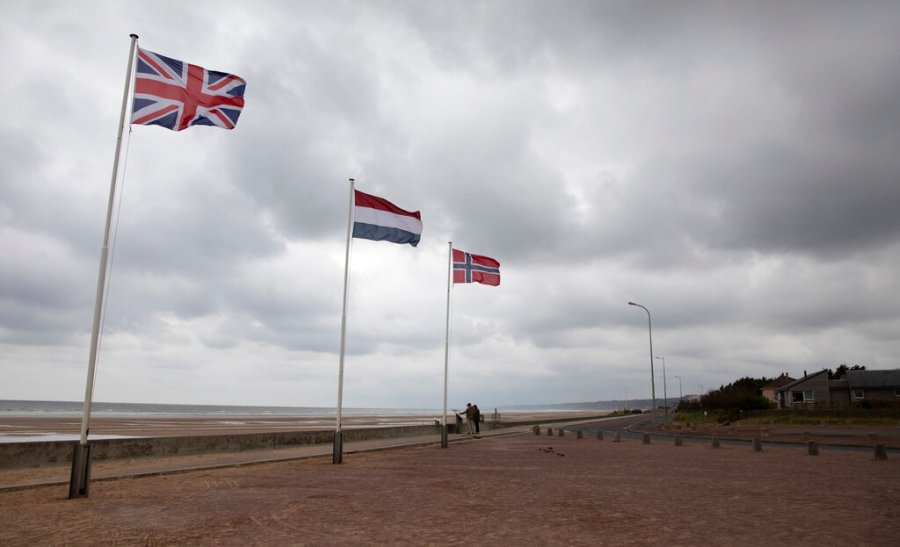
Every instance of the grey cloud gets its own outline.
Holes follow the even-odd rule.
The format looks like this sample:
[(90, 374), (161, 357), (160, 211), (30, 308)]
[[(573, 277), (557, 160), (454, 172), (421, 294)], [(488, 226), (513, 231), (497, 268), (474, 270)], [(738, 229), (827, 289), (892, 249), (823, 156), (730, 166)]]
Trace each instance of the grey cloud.
[[(274, 397), (299, 404), (330, 404), (317, 393), (331, 387), (339, 337), (342, 255), (347, 216), (347, 177), (357, 178), (359, 188), (424, 213), (426, 231), (419, 249), (373, 251), (355, 266), (348, 351), (357, 400), (402, 402), (442, 363), (445, 242), (501, 260), (504, 282), (499, 288), (467, 287), (457, 290), (453, 338), (457, 394), (511, 403), (642, 396), (646, 386), (646, 317), (626, 302), (640, 301), (653, 311), (655, 347), (690, 385), (727, 383), (736, 377), (866, 360), (888, 366), (896, 353), (898, 232), (898, 143), (896, 6), (877, 2), (796, 4), (470, 2), (464, 5), (409, 2), (264, 3), (249, 9), (235, 2), (170, 3), (116, 11), (99, 2), (41, 10), (16, 3), (0, 26), (0, 55), (11, 73), (4, 97), (13, 105), (0, 145), (1, 367), (20, 393), (36, 393), (17, 361), (61, 362), (55, 395), (82, 381), (83, 369), (69, 365), (71, 348), (85, 341), (89, 325), (128, 32), (139, 32), (144, 47), (209, 68), (232, 71), (248, 79), (247, 105), (236, 131), (196, 128), (176, 135), (154, 127), (133, 129), (107, 309), (105, 358), (122, 361), (103, 376), (127, 396), (138, 396), (123, 375), (132, 366), (150, 391), (179, 401), (191, 395), (153, 382), (169, 366), (243, 401)], [(223, 374), (204, 379), (213, 360)], [(35, 20), (53, 33), (34, 32)], [(241, 377), (241, 393), (228, 385)]]
[(892, 212), (892, 204), (900, 201), (900, 190), (894, 180), (900, 164), (892, 155), (884, 154), (874, 158), (863, 150), (857, 155), (847, 151), (824, 157), (814, 157), (815, 151), (807, 149), (791, 150), (763, 149), (730, 161), (726, 158), (707, 158), (686, 170), (693, 173), (694, 181), (688, 186), (696, 189), (719, 208), (718, 218), (707, 218), (708, 225), (702, 227), (711, 245), (769, 251), (818, 255), (827, 259), (880, 246), (894, 239), (900, 229), (900, 222)]

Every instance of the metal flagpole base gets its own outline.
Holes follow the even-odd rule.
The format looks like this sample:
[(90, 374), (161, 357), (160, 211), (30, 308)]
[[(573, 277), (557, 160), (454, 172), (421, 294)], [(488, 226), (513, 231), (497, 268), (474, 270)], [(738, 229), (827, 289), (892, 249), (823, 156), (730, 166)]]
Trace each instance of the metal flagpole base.
[(444, 425), (441, 428), (441, 447), (443, 448), (447, 448), (448, 446), (448, 427), (450, 426)]
[(68, 498), (72, 499), (84, 497), (88, 497), (88, 487), (90, 480), (91, 456), (91, 447), (89, 443), (84, 445), (77, 443), (74, 448)]
[(333, 464), (342, 464), (342, 432), (336, 432), (334, 436), (333, 455)]

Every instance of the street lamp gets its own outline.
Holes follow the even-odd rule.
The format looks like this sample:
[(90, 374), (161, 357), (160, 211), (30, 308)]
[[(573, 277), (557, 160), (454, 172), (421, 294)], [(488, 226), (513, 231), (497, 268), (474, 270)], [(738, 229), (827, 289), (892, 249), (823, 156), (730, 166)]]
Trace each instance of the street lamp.
[(683, 398), (682, 385), (682, 380), (680, 376), (673, 376), (679, 379), (679, 395), (680, 393), (679, 399), (679, 403), (682, 402)]
[(654, 357), (657, 359), (661, 359), (663, 363), (664, 390), (664, 411), (666, 416), (668, 415), (667, 392), (667, 384), (665, 368), (665, 357), (663, 356), (661, 357)]
[(648, 309), (642, 305), (634, 302), (628, 302), (628, 305), (639, 307), (645, 310), (648, 316), (648, 327), (650, 347), (651, 382), (651, 389), (653, 409), (652, 419), (655, 426), (657, 412), (655, 394), (654, 364), (653, 361), (652, 338), (652, 330), (651, 315)]

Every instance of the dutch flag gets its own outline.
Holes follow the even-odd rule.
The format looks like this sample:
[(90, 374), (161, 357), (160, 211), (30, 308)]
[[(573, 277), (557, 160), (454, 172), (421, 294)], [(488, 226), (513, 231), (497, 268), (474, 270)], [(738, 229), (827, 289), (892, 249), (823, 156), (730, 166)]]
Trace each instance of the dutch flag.
[(420, 240), (422, 229), (421, 215), (419, 211), (411, 212), (402, 209), (382, 198), (367, 194), (358, 190), (354, 190), (354, 220), (352, 237), (379, 241), (383, 240), (401, 244), (408, 243), (415, 247)]

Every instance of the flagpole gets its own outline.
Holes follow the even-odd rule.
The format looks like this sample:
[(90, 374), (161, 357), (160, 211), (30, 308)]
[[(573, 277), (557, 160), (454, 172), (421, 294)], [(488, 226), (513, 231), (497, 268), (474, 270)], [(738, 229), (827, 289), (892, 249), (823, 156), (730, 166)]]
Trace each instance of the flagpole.
[(448, 448), (448, 431), (447, 420), (448, 398), (448, 373), (449, 351), (450, 317), (450, 311), (452, 280), (452, 242), (448, 242), (448, 275), (447, 298), (446, 326), (445, 335), (445, 352), (444, 375), (443, 412), (443, 422), (441, 434), (441, 448)]
[(350, 177), (350, 193), (347, 230), (347, 237), (345, 255), (345, 263), (341, 328), (340, 342), (338, 392), (336, 414), (336, 423), (333, 448), (333, 464), (342, 464), (342, 400), (346, 330), (348, 303), (349, 258), (352, 232), (353, 212), (355, 192), (355, 180)]
[(138, 35), (130, 34), (131, 41), (114, 158), (102, 248), (99, 268), (90, 347), (89, 360), (79, 444), (74, 449), (69, 491), (69, 498), (87, 497), (91, 463), (90, 448), (88, 441), (91, 404), (94, 385), (100, 326), (103, 307), (103, 297), (106, 279), (111, 223), (124, 125), (131, 80), (134, 56)]

